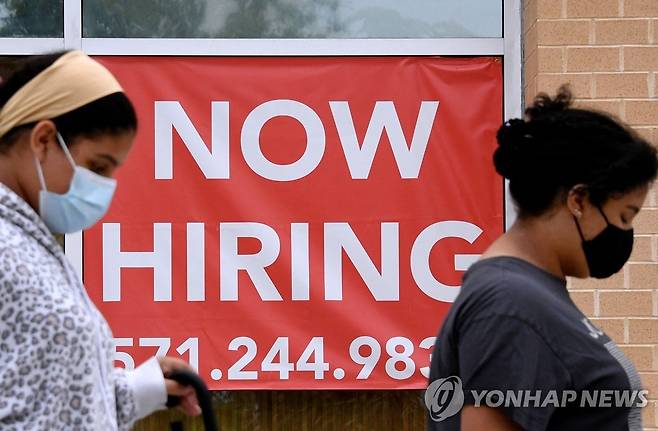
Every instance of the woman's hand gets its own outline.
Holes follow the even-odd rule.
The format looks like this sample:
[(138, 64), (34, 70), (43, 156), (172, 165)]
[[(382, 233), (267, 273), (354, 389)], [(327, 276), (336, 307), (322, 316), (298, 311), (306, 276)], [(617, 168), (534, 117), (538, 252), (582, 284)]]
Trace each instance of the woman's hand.
[(165, 378), (170, 372), (177, 370), (184, 370), (196, 373), (196, 371), (186, 362), (180, 359), (169, 357), (160, 357), (158, 360), (165, 379), (166, 390), (168, 395), (180, 397), (181, 401), (179, 408), (190, 416), (196, 416), (202, 413), (194, 389), (189, 386), (185, 386), (173, 380)]

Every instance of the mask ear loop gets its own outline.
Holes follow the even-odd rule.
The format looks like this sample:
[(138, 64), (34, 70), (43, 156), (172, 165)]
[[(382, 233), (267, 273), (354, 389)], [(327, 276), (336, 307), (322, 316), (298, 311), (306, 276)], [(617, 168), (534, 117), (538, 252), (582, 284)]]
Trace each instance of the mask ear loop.
[(607, 224), (608, 225), (610, 225), (611, 224), (608, 219), (607, 217), (600, 206), (597, 206), (597, 208), (603, 217)]
[[(573, 218), (575, 222), (580, 236), (582, 241), (586, 241), (585, 240), (577, 219), (574, 215)], [(607, 224), (607, 226), (611, 224), (600, 206), (597, 205), (597, 208), (599, 212), (600, 212)]]
[[(586, 241), (582, 232), (578, 219), (576, 215), (572, 214), (572, 217), (575, 223), (580, 237), (582, 242)], [(582, 193), (586, 188), (583, 186), (579, 186), (577, 185), (571, 190), (575, 193)], [(580, 211), (576, 211), (579, 215), (580, 215)]]
[(64, 152), (69, 162), (70, 162), (74, 169), (75, 169), (76, 165), (75, 161), (74, 161), (66, 144), (63, 138), (59, 132), (58, 131), (56, 135), (58, 141)]
[(572, 215), (572, 216), (577, 227), (578, 232), (582, 241), (585, 242), (585, 239), (580, 227), (578, 220), (575, 215)]
[[(62, 148), (68, 161), (70, 162), (75, 170), (76, 165), (69, 150), (64, 141), (63, 138), (59, 132), (57, 132), (56, 135), (58, 142)], [(41, 187), (44, 191), (48, 191), (42, 169), (40, 163), (38, 159), (35, 154), (35, 163), (39, 180)]]
[(44, 191), (48, 191), (46, 185), (45, 180), (40, 163), (38, 159), (35, 154), (34, 158), (37, 172), (41, 187)]

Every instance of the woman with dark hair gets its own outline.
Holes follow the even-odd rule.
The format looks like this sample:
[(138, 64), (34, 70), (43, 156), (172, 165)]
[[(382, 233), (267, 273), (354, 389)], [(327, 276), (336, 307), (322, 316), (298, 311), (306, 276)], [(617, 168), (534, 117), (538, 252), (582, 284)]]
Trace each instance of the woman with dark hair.
[[(499, 146), (494, 155), (495, 168), (509, 181), (510, 191), (518, 209), (518, 218), (512, 227), (492, 244), (480, 259), (465, 274), (461, 290), (443, 324), (434, 349), (427, 397), (430, 408), (429, 430), (642, 430), (639, 406), (646, 403), (637, 371), (609, 337), (588, 320), (570, 299), (566, 286), (566, 276), (607, 278), (619, 271), (630, 257), (633, 244), (633, 220), (640, 210), (657, 171), (656, 149), (627, 127), (605, 114), (571, 107), (572, 97), (567, 88), (562, 88), (555, 99), (541, 93), (526, 111), (526, 118), (509, 121), (500, 128), (497, 135)], [(447, 389), (459, 389), (461, 384), (464, 408), (457, 414), (462, 400), (454, 397), (448, 406)]]
[(131, 372), (113, 367), (113, 337), (106, 322), (92, 302), (53, 235), (75, 232), (90, 227), (104, 215), (110, 204), (116, 185), (113, 175), (126, 158), (133, 143), (137, 122), (133, 106), (109, 70), (79, 51), (26, 58), (0, 86), (0, 430), (127, 430), (138, 419), (165, 405), (167, 394), (181, 397), (183, 410), (194, 416), (200, 412), (193, 390), (164, 377), (170, 371), (190, 368), (185, 362), (172, 358), (152, 358)]

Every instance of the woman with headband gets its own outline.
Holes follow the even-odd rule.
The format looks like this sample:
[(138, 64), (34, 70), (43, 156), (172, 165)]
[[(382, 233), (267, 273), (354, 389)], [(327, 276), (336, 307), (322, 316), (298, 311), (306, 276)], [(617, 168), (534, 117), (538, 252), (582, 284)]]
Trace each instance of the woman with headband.
[(79, 51), (33, 57), (23, 60), (21, 66), (0, 85), (0, 430), (128, 430), (136, 420), (164, 407), (168, 394), (182, 397), (182, 409), (191, 416), (201, 413), (193, 390), (163, 377), (168, 371), (190, 367), (185, 362), (172, 358), (152, 358), (132, 371), (114, 368), (112, 335), (105, 320), (93, 304), (53, 235), (75, 232), (92, 226), (104, 215), (110, 204), (116, 185), (113, 175), (126, 158), (134, 140), (137, 122), (133, 106), (109, 70)]

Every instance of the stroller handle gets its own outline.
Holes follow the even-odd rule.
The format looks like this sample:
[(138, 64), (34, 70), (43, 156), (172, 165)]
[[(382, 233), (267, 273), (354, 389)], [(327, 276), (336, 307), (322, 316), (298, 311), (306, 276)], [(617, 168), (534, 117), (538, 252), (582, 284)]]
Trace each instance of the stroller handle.
[[(167, 378), (176, 381), (182, 385), (191, 386), (195, 390), (200, 407), (202, 411), (202, 415), (204, 426), (206, 431), (219, 431), (213, 409), (211, 399), (211, 395), (205, 383), (196, 373), (184, 370), (175, 370), (165, 376)], [(180, 397), (174, 396), (168, 396), (167, 407), (174, 407), (180, 404)]]

